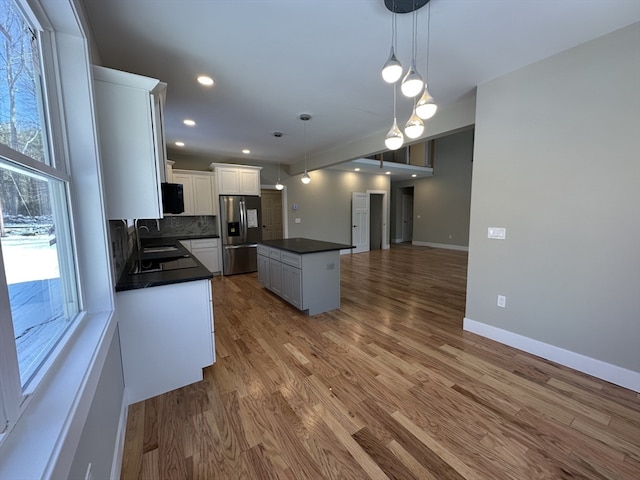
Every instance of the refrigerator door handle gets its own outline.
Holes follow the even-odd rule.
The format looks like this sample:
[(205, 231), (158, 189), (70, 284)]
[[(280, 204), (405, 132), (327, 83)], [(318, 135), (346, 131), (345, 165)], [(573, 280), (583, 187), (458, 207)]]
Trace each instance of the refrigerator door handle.
[(242, 241), (245, 242), (247, 241), (247, 233), (248, 235), (247, 226), (247, 217), (246, 204), (243, 196), (239, 203), (240, 209), (241, 227)]
[(233, 245), (225, 245), (224, 248), (227, 249), (231, 250), (232, 249), (240, 249), (253, 247), (257, 247), (258, 244), (257, 243), (252, 243), (254, 244)]

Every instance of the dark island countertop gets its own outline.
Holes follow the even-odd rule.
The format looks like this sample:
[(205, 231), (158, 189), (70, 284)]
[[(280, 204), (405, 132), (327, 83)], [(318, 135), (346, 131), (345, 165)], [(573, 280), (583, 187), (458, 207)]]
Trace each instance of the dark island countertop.
[(259, 244), (280, 249), (299, 254), (306, 254), (354, 248), (352, 245), (329, 242), (304, 238), (291, 238), (287, 239), (262, 240)]
[[(143, 239), (142, 247), (175, 246), (175, 250), (166, 252), (140, 253), (136, 251), (131, 255), (123, 272), (116, 285), (116, 292), (166, 285), (213, 278), (213, 274), (184, 247), (179, 243), (177, 238), (166, 238)], [(139, 273), (129, 273), (136, 268), (136, 264), (148, 267), (159, 265), (172, 265), (166, 270)], [(212, 238), (210, 235), (204, 238)]]

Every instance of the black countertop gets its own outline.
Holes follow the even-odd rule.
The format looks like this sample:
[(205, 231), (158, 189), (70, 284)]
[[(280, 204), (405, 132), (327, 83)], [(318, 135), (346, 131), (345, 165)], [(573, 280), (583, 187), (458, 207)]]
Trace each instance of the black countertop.
[[(165, 252), (157, 251), (150, 253), (140, 253), (136, 250), (129, 259), (123, 273), (116, 285), (116, 292), (152, 287), (213, 278), (213, 274), (192, 255), (179, 243), (179, 239), (213, 238), (217, 237), (209, 235), (205, 236), (174, 237), (152, 238), (142, 240), (142, 247), (152, 247), (173, 246), (177, 249)], [(136, 268), (136, 264), (145, 268), (171, 268), (171, 269), (132, 274), (128, 273)], [(187, 268), (178, 268), (183, 264)]]
[(305, 238), (292, 238), (288, 239), (283, 239), (265, 240), (258, 243), (263, 245), (288, 251), (299, 254), (306, 254), (355, 248), (351, 245), (335, 243)]

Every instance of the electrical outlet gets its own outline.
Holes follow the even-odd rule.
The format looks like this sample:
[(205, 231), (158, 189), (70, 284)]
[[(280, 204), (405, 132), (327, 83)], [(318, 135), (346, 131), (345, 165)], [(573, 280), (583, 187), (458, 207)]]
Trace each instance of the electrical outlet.
[(503, 308), (507, 307), (506, 306), (506, 297), (502, 295), (498, 295), (497, 298), (497, 306)]
[(301, 218), (295, 218), (294, 222), (297, 224), (301, 223)]

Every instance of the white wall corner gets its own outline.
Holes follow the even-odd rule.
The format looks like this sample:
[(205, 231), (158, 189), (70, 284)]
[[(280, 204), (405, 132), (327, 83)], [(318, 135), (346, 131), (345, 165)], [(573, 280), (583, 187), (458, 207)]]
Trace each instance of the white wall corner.
[(464, 317), (463, 330), (476, 334), (565, 366), (634, 391), (640, 393), (640, 373), (570, 351), (502, 329)]
[(122, 467), (123, 455), (127, 421), (128, 417), (128, 403), (126, 399), (126, 394), (123, 394), (121, 409), (116, 437), (116, 441), (115, 445), (110, 478), (112, 480), (119, 480)]

